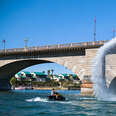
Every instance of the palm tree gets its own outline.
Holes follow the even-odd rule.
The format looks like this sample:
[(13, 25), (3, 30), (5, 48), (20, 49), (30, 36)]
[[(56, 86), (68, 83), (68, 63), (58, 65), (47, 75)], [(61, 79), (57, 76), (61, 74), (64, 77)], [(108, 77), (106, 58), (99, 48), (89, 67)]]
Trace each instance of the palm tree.
[(15, 89), (17, 79), (14, 77), (13, 76), (10, 80), (10, 84), (11, 84), (13, 89)]
[(50, 74), (51, 71), (49, 69), (47, 72), (48, 74), (49, 79), (51, 77)]
[(53, 74), (54, 70), (52, 68), (51, 70), (52, 74), (52, 78), (53, 78)]

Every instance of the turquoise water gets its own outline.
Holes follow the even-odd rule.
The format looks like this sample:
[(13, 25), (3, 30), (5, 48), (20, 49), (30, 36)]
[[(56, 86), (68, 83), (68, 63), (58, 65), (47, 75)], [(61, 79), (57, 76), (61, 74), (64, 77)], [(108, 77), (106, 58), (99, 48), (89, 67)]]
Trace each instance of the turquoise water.
[(0, 92), (0, 116), (116, 116), (116, 102), (104, 101), (98, 101), (97, 99), (93, 97), (81, 96), (78, 94), (81, 92), (77, 91), (70, 91), (64, 90), (66, 91), (60, 90), (58, 91), (63, 94), (66, 98), (66, 101), (59, 101), (61, 102), (55, 101), (48, 101), (47, 97), (50, 93), (50, 91), (48, 90), (30, 90), (18, 91), (18, 90), (14, 92)]

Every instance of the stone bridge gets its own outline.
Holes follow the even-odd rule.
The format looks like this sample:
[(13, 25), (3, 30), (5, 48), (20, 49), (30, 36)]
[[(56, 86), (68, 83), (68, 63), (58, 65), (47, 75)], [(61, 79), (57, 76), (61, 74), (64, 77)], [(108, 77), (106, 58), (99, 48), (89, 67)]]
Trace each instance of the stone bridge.
[[(0, 53), (0, 89), (2, 90), (9, 89), (10, 87), (9, 81), (11, 77), (21, 70), (33, 65), (44, 63), (56, 63), (61, 65), (67, 68), (78, 75), (80, 79), (80, 80), (84, 80), (84, 77), (91, 77), (91, 65), (92, 61), (95, 56), (97, 51), (100, 46), (104, 45), (104, 41), (97, 41), (95, 42), (86, 42), (78, 43), (64, 44), (48, 46), (33, 47), (25, 48), (20, 48), (1, 50)], [(115, 65), (111, 65), (114, 63), (112, 62), (110, 62), (107, 67), (108, 67), (106, 73), (111, 76), (113, 77), (107, 80), (108, 86), (114, 78), (115, 76)], [(115, 59), (114, 60), (115, 62)]]

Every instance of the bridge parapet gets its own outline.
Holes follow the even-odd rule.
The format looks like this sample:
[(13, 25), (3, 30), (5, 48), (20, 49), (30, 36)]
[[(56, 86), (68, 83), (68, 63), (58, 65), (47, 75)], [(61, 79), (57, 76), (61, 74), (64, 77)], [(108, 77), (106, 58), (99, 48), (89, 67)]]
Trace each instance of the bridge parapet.
[(63, 44), (52, 45), (42, 46), (34, 47), (22, 48), (18, 48), (10, 49), (0, 50), (0, 54), (3, 54), (5, 51), (5, 53), (18, 52), (31, 51), (40, 50), (55, 49), (66, 48), (79, 47), (80, 49), (80, 47), (84, 48), (99, 47), (101, 46), (106, 42), (108, 41), (93, 41), (91, 42), (83, 42), (77, 43)]

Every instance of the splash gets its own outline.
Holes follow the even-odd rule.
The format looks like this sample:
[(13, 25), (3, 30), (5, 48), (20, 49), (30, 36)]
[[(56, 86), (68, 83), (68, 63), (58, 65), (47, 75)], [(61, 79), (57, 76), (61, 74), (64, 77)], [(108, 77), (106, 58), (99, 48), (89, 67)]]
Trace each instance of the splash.
[(94, 88), (93, 86), (95, 96), (99, 99), (105, 100), (116, 101), (116, 96), (113, 95), (109, 90), (106, 85), (105, 69), (105, 56), (109, 54), (115, 53), (116, 55), (116, 38), (112, 39), (111, 41), (109, 41), (102, 46), (98, 51), (96, 55), (96, 56), (93, 61), (92, 72), (92, 77), (91, 79), (94, 85)]
[(35, 98), (25, 100), (28, 102), (48, 102), (48, 100), (43, 98), (37, 97)]
[(50, 101), (46, 98), (37, 97), (33, 98), (24, 100), (27, 102), (46, 102), (47, 104), (47, 102), (51, 103), (55, 103), (66, 104), (72, 104), (72, 102), (70, 101), (65, 102), (67, 101)]

